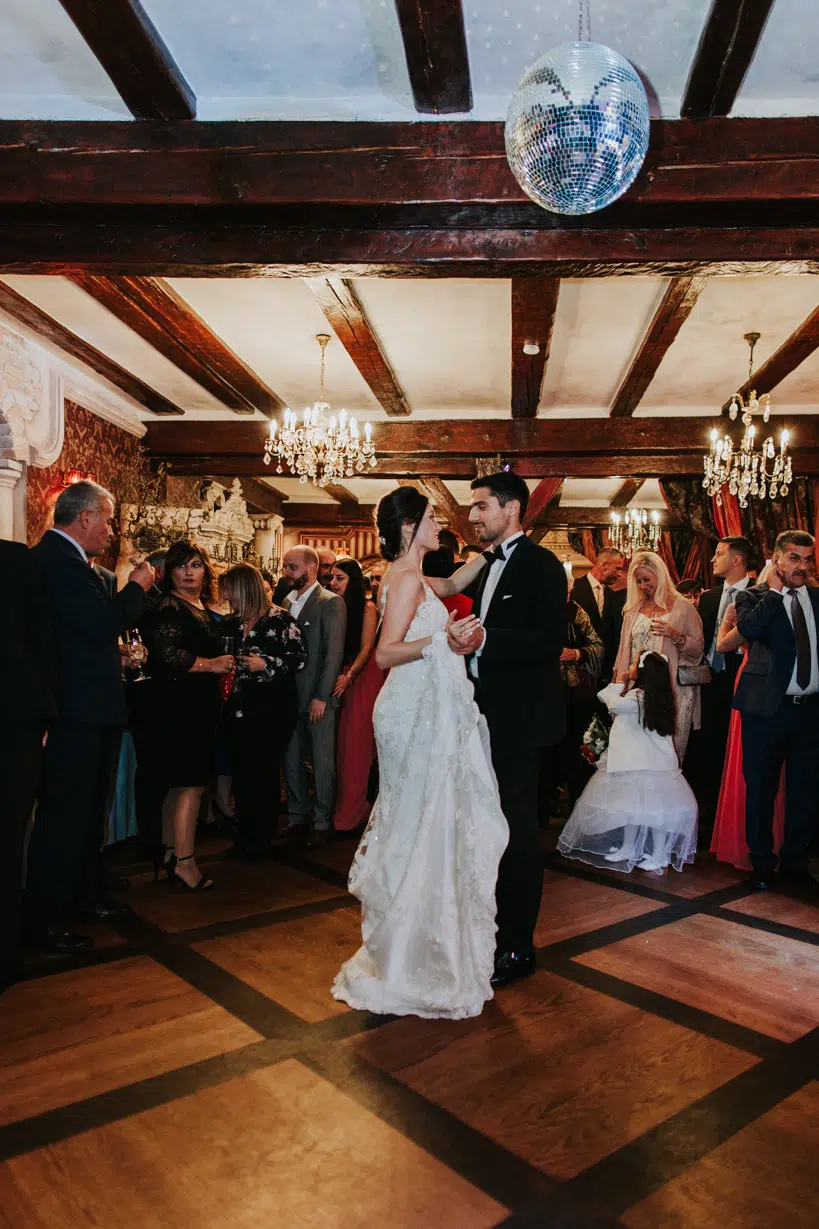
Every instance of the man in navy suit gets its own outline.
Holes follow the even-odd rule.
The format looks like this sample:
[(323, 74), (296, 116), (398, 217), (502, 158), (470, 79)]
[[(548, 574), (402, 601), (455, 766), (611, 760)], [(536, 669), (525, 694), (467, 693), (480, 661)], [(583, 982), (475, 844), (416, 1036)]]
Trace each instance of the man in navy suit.
[(743, 765), (746, 787), (746, 836), (753, 868), (752, 885), (762, 890), (774, 886), (777, 859), (773, 846), (773, 809), (783, 764), (786, 768), (786, 811), (784, 840), (779, 856), (779, 877), (819, 896), (819, 883), (808, 872), (808, 855), (819, 813), (819, 653), (816, 646), (819, 623), (819, 589), (807, 585), (809, 569), (814, 553), (814, 538), (805, 531), (787, 530), (776, 539), (767, 587), (759, 586), (736, 593), (737, 628), (751, 646), (748, 660), (737, 687), (735, 706), (742, 713)]
[(89, 561), (105, 552), (115, 505), (110, 493), (95, 483), (84, 481), (67, 487), (55, 503), (54, 524), (30, 553), (42, 580), (56, 635), (55, 687), (58, 717), (51, 727), (44, 754), (38, 806), (29, 847), (26, 904), (27, 935), (30, 946), (53, 952), (75, 952), (90, 945), (91, 939), (71, 933), (70, 924), (79, 914), (92, 921), (102, 919), (112, 910), (100, 900), (96, 872), (105, 814), (121, 731), (127, 719), (117, 636), (136, 624), (147, 604), (146, 592), (154, 582), (153, 568), (145, 562), (132, 571), (125, 587), (117, 594)]

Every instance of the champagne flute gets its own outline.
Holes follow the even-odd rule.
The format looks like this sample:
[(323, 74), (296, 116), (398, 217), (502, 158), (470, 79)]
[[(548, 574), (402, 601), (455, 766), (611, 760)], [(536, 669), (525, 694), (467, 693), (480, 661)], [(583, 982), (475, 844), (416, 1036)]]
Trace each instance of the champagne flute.
[(132, 658), (136, 665), (137, 672), (134, 682), (146, 681), (146, 676), (141, 668), (147, 659), (148, 654), (138, 628), (134, 628), (127, 632), (127, 641)]

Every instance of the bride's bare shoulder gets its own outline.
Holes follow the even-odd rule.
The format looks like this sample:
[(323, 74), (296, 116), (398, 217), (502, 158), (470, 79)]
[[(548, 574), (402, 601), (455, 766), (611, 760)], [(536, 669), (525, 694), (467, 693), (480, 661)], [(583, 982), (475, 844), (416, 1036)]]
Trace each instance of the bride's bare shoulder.
[(423, 582), (416, 568), (399, 564), (393, 564), (386, 571), (381, 583), (381, 588), (384, 593), (389, 589), (394, 596), (407, 600), (414, 594), (420, 594), (423, 590)]

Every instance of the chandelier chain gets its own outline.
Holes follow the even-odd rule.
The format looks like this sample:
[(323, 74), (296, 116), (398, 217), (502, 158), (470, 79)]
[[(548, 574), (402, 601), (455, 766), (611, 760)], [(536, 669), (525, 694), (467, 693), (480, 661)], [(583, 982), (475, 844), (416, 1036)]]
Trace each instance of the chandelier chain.
[(592, 42), (591, 29), (591, 9), (590, 0), (579, 0), (578, 9), (578, 42), (584, 41), (584, 23), (585, 25), (585, 41)]

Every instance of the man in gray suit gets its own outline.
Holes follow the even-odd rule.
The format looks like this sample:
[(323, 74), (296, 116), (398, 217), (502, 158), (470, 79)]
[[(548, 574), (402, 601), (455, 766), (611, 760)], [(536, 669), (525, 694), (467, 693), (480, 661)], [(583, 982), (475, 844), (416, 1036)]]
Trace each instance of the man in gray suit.
[(316, 795), (312, 843), (325, 844), (331, 827), (336, 781), (336, 715), (338, 702), (332, 694), (341, 670), (346, 628), (346, 607), (343, 599), (323, 588), (318, 580), (319, 560), (317, 552), (311, 547), (301, 546), (290, 549), (284, 556), (283, 571), (293, 587), (283, 604), (300, 626), (308, 651), (307, 665), (296, 677), (299, 705), (297, 726), (285, 756), (284, 769), (288, 801), (288, 824), (284, 834), (288, 836), (305, 836), (308, 832), (309, 803), (307, 785), (306, 756), (312, 761)]

